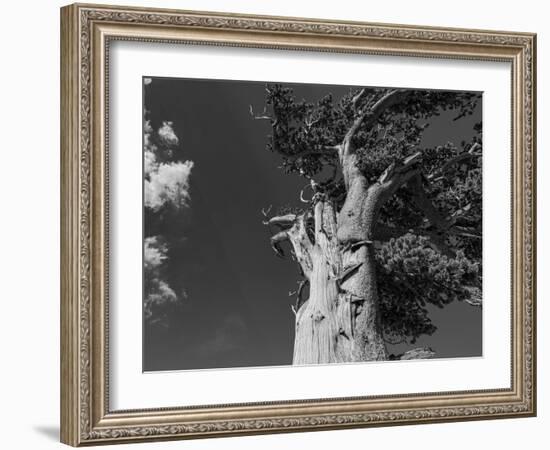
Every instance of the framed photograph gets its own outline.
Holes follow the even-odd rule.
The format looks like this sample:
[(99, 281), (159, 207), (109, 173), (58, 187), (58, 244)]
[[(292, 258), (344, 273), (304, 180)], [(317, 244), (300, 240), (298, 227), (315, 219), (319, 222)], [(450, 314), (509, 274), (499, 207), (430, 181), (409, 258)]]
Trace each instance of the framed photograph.
[(440, 28), (76, 4), (61, 9), (61, 265), (61, 441), (69, 445), (81, 445), (529, 416), (536, 415), (535, 289), (536, 233), (535, 196), (535, 134), (536, 35), (528, 33)]

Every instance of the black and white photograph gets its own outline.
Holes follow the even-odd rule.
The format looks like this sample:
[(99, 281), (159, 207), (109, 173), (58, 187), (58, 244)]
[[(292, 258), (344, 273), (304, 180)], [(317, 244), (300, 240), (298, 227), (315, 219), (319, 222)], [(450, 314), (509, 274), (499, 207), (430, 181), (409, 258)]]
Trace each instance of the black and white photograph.
[(482, 93), (376, 86), (353, 86), (246, 81), (143, 77), (143, 371), (302, 365), (482, 356)]

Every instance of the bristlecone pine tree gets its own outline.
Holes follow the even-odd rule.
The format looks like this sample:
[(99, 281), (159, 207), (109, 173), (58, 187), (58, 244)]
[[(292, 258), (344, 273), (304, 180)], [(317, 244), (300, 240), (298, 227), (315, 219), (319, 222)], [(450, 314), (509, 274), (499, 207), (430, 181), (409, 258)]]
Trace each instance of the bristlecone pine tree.
[(452, 113), (455, 121), (472, 114), (480, 99), (480, 94), (462, 92), (369, 88), (354, 90), (335, 104), (330, 94), (314, 104), (295, 100), (292, 89), (279, 85), (268, 85), (264, 113), (253, 117), (270, 121), (272, 129), (267, 148), (281, 156), (285, 173), (296, 173), (308, 180), (299, 196), (306, 205), (303, 209), (284, 208), (276, 215), (264, 210), (265, 222), (272, 232), (271, 245), (280, 257), (290, 256), (298, 263), (300, 276), (296, 303), (292, 308), (295, 314), (294, 364), (332, 363), (433, 357), (434, 353), (430, 348), (416, 348), (399, 355), (389, 355), (387, 343), (414, 343), (419, 336), (434, 333), (435, 327), (430, 320), (427, 303), (441, 307), (457, 299), (481, 307), (481, 227), (482, 209), (481, 163), (482, 157), (481, 124), (474, 125), (473, 139), (458, 146), (449, 143), (433, 148), (420, 148), (422, 135), (433, 116)]

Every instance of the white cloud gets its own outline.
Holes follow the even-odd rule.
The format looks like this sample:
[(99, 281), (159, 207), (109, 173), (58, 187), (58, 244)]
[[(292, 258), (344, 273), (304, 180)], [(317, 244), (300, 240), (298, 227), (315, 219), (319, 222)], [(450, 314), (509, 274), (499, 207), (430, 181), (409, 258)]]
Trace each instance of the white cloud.
[(149, 294), (148, 299), (148, 303), (158, 305), (169, 303), (175, 303), (177, 300), (177, 296), (171, 287), (164, 280), (158, 279), (153, 279), (153, 288)]
[[(144, 124), (144, 205), (155, 212), (165, 205), (169, 205), (178, 208), (188, 207), (190, 201), (189, 184), (193, 161), (165, 161), (172, 158), (172, 150), (180, 142), (172, 127), (174, 123), (164, 121), (156, 133), (148, 119)], [(165, 265), (168, 258), (168, 244), (159, 236), (150, 236), (144, 240), (144, 275), (145, 279), (144, 308), (145, 318), (151, 323), (158, 323), (165, 325), (168, 312), (163, 307), (188, 297), (184, 289), (178, 296), (165, 279)]]
[(147, 147), (144, 153), (144, 171), (146, 176), (149, 176), (152, 172), (156, 170), (158, 166), (154, 152), (149, 150), (148, 151)]
[[(158, 147), (152, 142), (151, 137), (153, 130), (148, 119), (144, 125), (144, 172), (145, 176), (144, 197), (145, 206), (152, 209), (153, 211), (157, 211), (167, 203), (177, 208), (188, 207), (190, 202), (189, 185), (191, 170), (194, 165), (193, 161), (177, 162), (167, 162), (159, 163), (157, 157)], [(171, 145), (176, 145), (179, 141), (172, 128), (173, 123), (164, 121), (157, 133), (164, 143)], [(163, 149), (170, 155), (171, 149)]]
[(155, 168), (149, 172), (149, 180), (145, 179), (145, 206), (150, 208), (154, 211), (158, 211), (164, 204), (171, 204), (177, 208), (189, 206), (190, 197), (189, 192), (189, 180), (194, 163), (191, 161), (168, 163), (163, 163), (156, 165), (150, 162), (148, 163), (146, 158), (146, 164)]
[(150, 120), (146, 120), (144, 126), (144, 133), (146, 133), (146, 137), (149, 137), (149, 134), (154, 131), (151, 125)]
[(158, 130), (158, 135), (166, 144), (171, 145), (177, 145), (179, 142), (179, 140), (173, 129), (173, 122), (167, 121), (163, 121), (161, 126)]
[(152, 236), (146, 238), (144, 242), (144, 264), (146, 269), (153, 269), (159, 267), (163, 261), (167, 259), (167, 246), (164, 244), (159, 242), (159, 236)]
[(157, 165), (155, 153), (158, 149), (151, 141), (151, 134), (153, 130), (149, 120), (144, 123), (144, 171), (146, 176), (148, 176), (150, 172), (155, 170)]
[(143, 78), (143, 81), (144, 85), (148, 85), (152, 83), (152, 79), (150, 78)]
[(152, 323), (164, 322), (166, 315), (161, 312), (157, 312), (158, 308), (171, 304), (178, 302), (178, 297), (170, 286), (163, 280), (158, 278), (154, 278), (148, 281), (148, 285), (147, 294), (144, 301), (144, 310), (146, 319)]
[(187, 294), (184, 290), (179, 298), (169, 284), (161, 275), (161, 269), (163, 264), (168, 258), (167, 254), (168, 248), (160, 236), (150, 236), (145, 239), (144, 244), (144, 254), (145, 284), (144, 307), (145, 317), (151, 322), (164, 322), (165, 314), (163, 314), (162, 307), (167, 305), (176, 303), (180, 298), (186, 298)]

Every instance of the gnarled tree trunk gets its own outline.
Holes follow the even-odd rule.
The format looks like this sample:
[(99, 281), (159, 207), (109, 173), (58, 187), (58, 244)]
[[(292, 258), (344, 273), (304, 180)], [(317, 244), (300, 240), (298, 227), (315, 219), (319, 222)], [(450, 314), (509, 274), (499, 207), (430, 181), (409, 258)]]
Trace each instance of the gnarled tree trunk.
[[(299, 242), (306, 238), (309, 242), (307, 246), (309, 253), (308, 263), (303, 271), (309, 282), (309, 297), (296, 312), (296, 327), (293, 364), (310, 364), (380, 360), (388, 359), (380, 323), (374, 257), (371, 237), (372, 225), (364, 224), (359, 227), (359, 233), (348, 234), (354, 227), (354, 215), (348, 215), (344, 207), (337, 218), (331, 200), (319, 199), (314, 205), (315, 237), (314, 242), (309, 241), (309, 236), (301, 236)], [(375, 197), (360, 198), (368, 210)], [(296, 248), (298, 233), (291, 237), (291, 241)], [(354, 211), (361, 212), (360, 206)], [(305, 265), (299, 260), (303, 270)]]
[(414, 168), (418, 153), (385, 171), (378, 180), (370, 185), (357, 168), (354, 155), (343, 147), (340, 151), (341, 164), (347, 191), (343, 206), (338, 213), (332, 199), (319, 191), (312, 200), (314, 213), (306, 212), (300, 215), (290, 214), (273, 218), (267, 223), (284, 228), (271, 239), (275, 248), (283, 240), (289, 240), (293, 246), (294, 254), (310, 287), (308, 300), (296, 304), (296, 325), (293, 364), (321, 364), (325, 363), (388, 360), (388, 355), (382, 331), (376, 276), (374, 241), (378, 216), (382, 207), (398, 188), (418, 173)]

